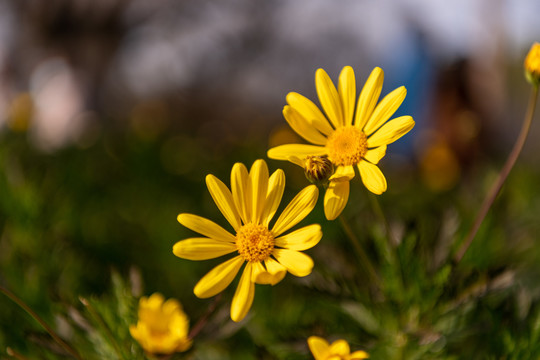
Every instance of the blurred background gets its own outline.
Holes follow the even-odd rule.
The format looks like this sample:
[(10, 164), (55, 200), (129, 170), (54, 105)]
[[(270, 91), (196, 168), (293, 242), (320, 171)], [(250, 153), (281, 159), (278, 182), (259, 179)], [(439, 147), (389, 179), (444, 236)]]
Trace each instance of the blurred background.
[[(455, 239), (467, 232), (485, 192), (494, 179), (519, 131), (530, 91), (522, 72), (523, 58), (534, 41), (540, 41), (539, 0), (389, 0), (297, 1), (49, 0), (0, 0), (0, 285), (9, 288), (51, 323), (58, 323), (59, 306), (77, 306), (79, 296), (105, 296), (111, 290), (111, 269), (132, 280), (139, 295), (158, 291), (181, 300), (191, 318), (198, 319), (210, 302), (193, 297), (192, 286), (212, 265), (174, 258), (171, 249), (174, 242), (192, 235), (175, 221), (179, 212), (192, 212), (214, 219), (222, 219), (205, 188), (204, 176), (211, 172), (227, 183), (231, 167), (239, 161), (249, 166), (256, 159), (265, 158), (268, 147), (300, 140), (288, 127), (281, 114), (287, 92), (296, 91), (317, 102), (313, 74), (322, 66), (334, 81), (345, 64), (354, 68), (359, 89), (375, 65), (385, 70), (383, 95), (404, 84), (409, 94), (396, 115), (412, 115), (417, 124), (413, 131), (390, 147), (381, 167), (389, 182), (389, 192), (380, 198), (384, 210), (400, 232), (422, 225), (431, 236), (434, 266), (444, 261), (453, 245), (437, 243), (442, 235)], [(525, 267), (523, 279), (534, 279), (540, 270), (534, 265), (540, 254), (534, 245), (540, 202), (540, 141), (540, 127), (535, 120), (527, 145), (489, 224), (501, 225), (472, 247), (464, 268), (496, 272)], [(39, 326), (6, 298), (0, 296), (0, 353), (8, 345), (34, 355), (39, 347)], [(250, 330), (229, 323), (219, 339), (233, 339), (195, 358), (225, 358), (225, 353), (244, 350), (246, 358), (280, 357), (264, 341), (264, 321), (254, 321)], [(347, 243), (338, 224), (325, 222), (320, 203), (309, 220), (324, 224), (325, 238), (337, 241), (310, 254), (333, 274), (354, 278), (354, 268), (340, 269), (323, 255), (330, 250), (338, 258), (350, 255), (338, 245)], [(254, 314), (300, 285), (308, 297), (312, 288), (338, 292), (339, 286), (316, 272), (310, 280), (290, 279), (274, 296), (269, 289), (258, 290)], [(304, 326), (299, 335), (285, 327), (281, 340), (305, 355), (305, 340), (314, 330), (313, 319), (296, 319), (300, 302), (289, 298), (283, 321)], [(280, 167), (286, 171), (288, 184), (285, 203), (306, 183), (301, 169), (282, 162), (268, 161), (271, 172)], [(370, 213), (369, 196), (358, 183), (347, 209), (350, 217)], [(521, 302), (511, 313), (527, 312), (540, 290), (533, 280), (514, 292)], [(374, 220), (368, 215), (355, 223), (361, 231)], [(358, 346), (376, 345), (355, 334)], [(223, 305), (221, 320), (226, 323), (228, 303)], [(254, 345), (234, 347), (235, 342)]]

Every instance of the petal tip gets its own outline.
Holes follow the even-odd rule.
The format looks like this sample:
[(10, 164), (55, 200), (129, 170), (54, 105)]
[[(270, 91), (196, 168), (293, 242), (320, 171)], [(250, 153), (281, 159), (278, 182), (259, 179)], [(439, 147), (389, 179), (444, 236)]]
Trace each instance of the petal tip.
[(179, 255), (181, 252), (181, 247), (180, 242), (177, 242), (177, 243), (173, 245), (172, 250), (173, 254), (178, 257), (182, 257)]
[(200, 299), (205, 298), (202, 295), (202, 293), (199, 289), (198, 291), (197, 285), (193, 290), (194, 295), (198, 298), (202, 298)]
[(243, 163), (237, 162), (233, 165), (232, 172), (236, 171), (234, 170), (240, 168), (240, 170), (241, 170), (245, 169), (247, 173), (247, 169)]
[(385, 192), (387, 191), (387, 186), (385, 183), (384, 186), (380, 188), (374, 189), (376, 188), (370, 189), (369, 189), (373, 194), (377, 195), (381, 195)]
[(336, 211), (328, 209), (328, 207), (325, 207), (324, 211), (326, 219), (330, 221), (332, 221), (334, 220), (341, 214), (342, 210)]
[(231, 312), (231, 320), (237, 323), (243, 320), (247, 314), (239, 314)]
[(177, 217), (177, 221), (181, 224), (183, 225), (183, 219), (185, 218), (185, 214), (183, 213), (179, 214)]
[(372, 71), (372, 75), (384, 75), (384, 72), (382, 68), (380, 67), (374, 67)]

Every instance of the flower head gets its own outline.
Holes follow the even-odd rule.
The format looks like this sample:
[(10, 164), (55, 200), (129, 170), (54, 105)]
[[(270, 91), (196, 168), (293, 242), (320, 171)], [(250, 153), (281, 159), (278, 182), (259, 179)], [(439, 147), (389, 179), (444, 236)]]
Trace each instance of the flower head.
[(215, 258), (228, 254), (237, 253), (234, 257), (217, 266), (205, 275), (195, 286), (194, 293), (198, 298), (208, 298), (221, 292), (231, 283), (245, 263), (244, 269), (231, 304), (231, 318), (235, 321), (243, 320), (250, 308), (254, 297), (255, 284), (268, 284), (275, 285), (283, 279), (287, 272), (300, 277), (310, 275), (314, 264), (310, 257), (300, 252), (316, 245), (322, 237), (321, 227), (316, 224), (307, 226), (286, 234), (286, 232), (306, 217), (315, 206), (319, 191), (314, 184), (303, 189), (288, 205), (272, 226), (269, 225), (279, 206), (285, 186), (285, 176), (283, 171), (279, 169), (270, 176), (266, 163), (262, 160), (256, 160), (249, 171), (242, 163), (235, 163), (231, 172), (231, 190), (222, 182), (211, 174), (206, 177), (207, 187), (216, 205), (234, 229), (233, 234), (210, 220), (191, 214), (180, 214), (177, 219), (181, 224), (203, 236), (183, 240), (176, 243), (173, 248), (173, 253), (178, 257), (193, 260), (203, 260)]
[(355, 175), (356, 167), (364, 184), (368, 190), (376, 194), (382, 194), (387, 188), (387, 181), (377, 165), (386, 152), (387, 145), (395, 141), (412, 129), (415, 124), (411, 116), (403, 116), (388, 121), (401, 104), (406, 96), (406, 89), (402, 86), (391, 92), (378, 103), (383, 83), (383, 72), (379, 67), (373, 70), (362, 90), (356, 103), (356, 86), (354, 72), (350, 66), (345, 66), (341, 72), (337, 90), (324, 69), (316, 70), (315, 82), (318, 96), (326, 117), (312, 101), (295, 92), (289, 93), (286, 98), (288, 104), (283, 109), (284, 116), (291, 128), (306, 140), (315, 145), (299, 144), (290, 144), (274, 147), (267, 152), (270, 159), (288, 160), (306, 168), (306, 160), (315, 156), (326, 156), (335, 169), (327, 188), (324, 201), (325, 215), (330, 220), (337, 218), (346, 205), (349, 194), (349, 182)]
[(536, 42), (537, 43), (533, 44), (528, 54), (525, 59), (524, 63), (525, 73), (527, 78), (533, 85), (537, 86), (540, 82), (540, 43)]
[(146, 352), (154, 354), (170, 354), (185, 351), (191, 347), (191, 341), (188, 337), (189, 321), (185, 313), (183, 312), (181, 304), (176, 299), (169, 299), (165, 301), (163, 296), (157, 292), (148, 297), (142, 297), (139, 302), (138, 317), (138, 321), (136, 325), (131, 325), (129, 330), (133, 338), (137, 340)]
[(308, 345), (315, 359), (316, 360), (360, 360), (369, 358), (369, 355), (364, 351), (356, 351), (350, 354), (350, 348), (348, 343), (344, 340), (337, 340), (330, 344), (325, 340), (316, 336), (312, 336), (308, 338)]

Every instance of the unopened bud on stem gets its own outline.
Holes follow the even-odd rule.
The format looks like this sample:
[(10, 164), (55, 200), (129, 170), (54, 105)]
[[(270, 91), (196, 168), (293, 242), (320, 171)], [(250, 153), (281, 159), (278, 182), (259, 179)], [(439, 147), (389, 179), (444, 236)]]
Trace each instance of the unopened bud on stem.
[(324, 186), (328, 183), (328, 179), (333, 175), (334, 171), (334, 166), (327, 156), (323, 155), (324, 156), (309, 156), (305, 159), (304, 163), (305, 175), (308, 180), (312, 183), (318, 185)]
[(536, 42), (532, 46), (530, 50), (525, 59), (524, 64), (525, 74), (528, 81), (534, 86), (538, 86), (540, 82), (540, 43)]

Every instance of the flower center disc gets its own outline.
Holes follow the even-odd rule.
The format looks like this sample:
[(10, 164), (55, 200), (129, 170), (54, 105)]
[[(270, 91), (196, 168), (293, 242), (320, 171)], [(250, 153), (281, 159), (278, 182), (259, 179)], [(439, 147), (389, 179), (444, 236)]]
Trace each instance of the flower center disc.
[(236, 236), (236, 243), (239, 254), (243, 256), (246, 261), (253, 262), (261, 261), (268, 258), (274, 248), (274, 237), (267, 227), (262, 225), (250, 224), (246, 224), (239, 229)]
[(361, 130), (354, 126), (348, 126), (344, 127), (341, 127), (335, 130), (328, 138), (326, 146), (328, 153), (328, 157), (336, 166), (345, 166), (358, 164), (367, 151), (367, 137)]

